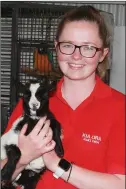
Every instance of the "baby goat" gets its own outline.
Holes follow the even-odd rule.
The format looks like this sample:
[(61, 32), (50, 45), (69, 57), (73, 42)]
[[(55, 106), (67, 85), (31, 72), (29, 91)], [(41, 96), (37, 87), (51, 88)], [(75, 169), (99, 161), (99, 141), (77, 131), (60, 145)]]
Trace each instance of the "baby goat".
[(23, 87), (23, 105), (24, 111), (23, 115), (16, 120), (13, 124), (11, 129), (1, 137), (1, 159), (5, 159), (7, 157), (8, 161), (3, 168), (1, 172), (1, 177), (2, 189), (15, 189), (18, 185), (22, 187), (20, 188), (27, 189), (35, 189), (37, 183), (39, 179), (41, 174), (46, 170), (42, 157), (36, 159), (30, 162), (25, 168), (11, 184), (11, 178), (14, 171), (17, 163), (20, 158), (21, 154), (20, 150), (17, 145), (18, 143), (18, 136), (21, 130), (25, 123), (29, 124), (28, 125), (27, 130), (25, 135), (28, 135), (32, 130), (40, 118), (46, 115), (48, 117), (46, 118), (50, 120), (50, 126), (53, 132), (53, 139), (56, 143), (55, 150), (58, 156), (63, 156), (64, 152), (60, 136), (61, 136), (61, 127), (59, 122), (55, 119), (54, 115), (50, 112), (49, 107), (49, 93), (53, 90), (55, 86), (54, 82), (50, 83), (47, 79), (43, 78), (40, 82), (32, 80)]

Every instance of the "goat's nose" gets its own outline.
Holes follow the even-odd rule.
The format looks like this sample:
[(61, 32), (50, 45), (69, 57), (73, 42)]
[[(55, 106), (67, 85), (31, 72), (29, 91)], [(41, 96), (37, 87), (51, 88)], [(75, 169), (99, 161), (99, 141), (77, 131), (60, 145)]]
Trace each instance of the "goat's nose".
[(33, 103), (34, 108), (36, 106), (38, 106), (38, 103)]

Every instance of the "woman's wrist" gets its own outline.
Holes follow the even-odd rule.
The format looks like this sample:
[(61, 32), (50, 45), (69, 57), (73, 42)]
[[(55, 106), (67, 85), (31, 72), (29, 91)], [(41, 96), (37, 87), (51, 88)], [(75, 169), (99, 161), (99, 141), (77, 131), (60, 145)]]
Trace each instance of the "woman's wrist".
[(58, 164), (61, 158), (57, 157), (53, 163), (52, 163), (48, 169), (54, 173), (56, 170), (58, 166)]
[(69, 162), (65, 159), (60, 159), (58, 162), (56, 167), (55, 168), (55, 172), (54, 170), (53, 176), (58, 179), (60, 176), (63, 180), (64, 179), (65, 182), (68, 182), (70, 178), (72, 170), (73, 163)]
[(17, 165), (18, 167), (25, 166), (28, 164), (30, 163), (26, 160), (26, 157), (25, 159), (22, 155), (19, 160)]

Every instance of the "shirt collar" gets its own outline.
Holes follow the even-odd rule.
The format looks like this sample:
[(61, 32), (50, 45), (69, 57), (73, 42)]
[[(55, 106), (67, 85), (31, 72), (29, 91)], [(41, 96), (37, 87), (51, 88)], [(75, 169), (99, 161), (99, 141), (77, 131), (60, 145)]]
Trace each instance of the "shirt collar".
[[(111, 96), (111, 88), (106, 84), (102, 81), (98, 75), (96, 75), (96, 83), (93, 91), (92, 92), (91, 96), (93, 97), (100, 98), (105, 98)], [(57, 84), (56, 93), (55, 93), (58, 98), (65, 102), (65, 101), (62, 96), (61, 89), (62, 84), (64, 80), (63, 76)]]
[(96, 75), (96, 84), (92, 93), (93, 93), (93, 95), (97, 98), (105, 98), (111, 96), (112, 92), (111, 94), (111, 90), (110, 86), (109, 86), (102, 81), (98, 75)]

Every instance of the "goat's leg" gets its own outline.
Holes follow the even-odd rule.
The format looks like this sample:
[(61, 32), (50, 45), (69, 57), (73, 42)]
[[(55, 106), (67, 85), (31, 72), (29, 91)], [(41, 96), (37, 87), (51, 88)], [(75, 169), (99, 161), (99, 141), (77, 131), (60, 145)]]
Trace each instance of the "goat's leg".
[(51, 129), (52, 127), (53, 133), (53, 139), (56, 143), (55, 150), (58, 156), (62, 157), (64, 154), (64, 150), (62, 145), (61, 136), (61, 128), (60, 124), (57, 120), (53, 119), (52, 118), (50, 125)]
[(16, 189), (16, 187), (11, 184), (13, 183), (9, 183), (5, 185), (0, 184), (2, 185), (1, 188), (2, 189)]
[(23, 187), (23, 189), (35, 189), (38, 181), (40, 177), (41, 174), (44, 173), (45, 169), (44, 169), (39, 173), (37, 173), (31, 170), (27, 170), (25, 168), (22, 172), (21, 177), (15, 182), (19, 185), (22, 185)]
[(1, 183), (3, 188), (5, 187), (3, 186), (8, 186), (9, 184), (10, 182), (11, 184), (11, 179), (12, 175), (15, 170), (16, 166), (17, 163), (20, 158), (21, 154), (20, 150), (17, 146), (12, 144), (13, 145), (6, 145), (5, 148), (7, 156), (8, 161), (7, 162), (4, 166), (2, 170), (1, 171)]

